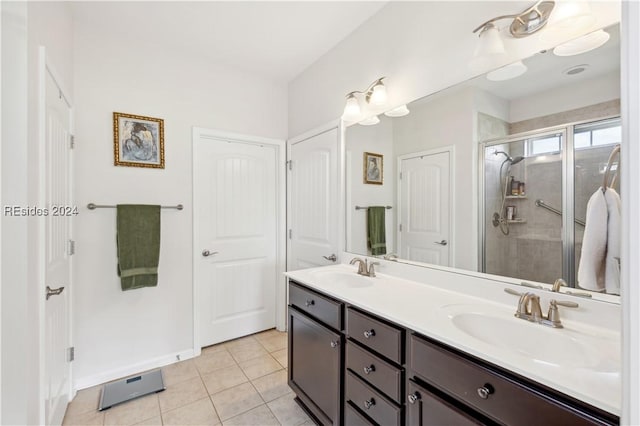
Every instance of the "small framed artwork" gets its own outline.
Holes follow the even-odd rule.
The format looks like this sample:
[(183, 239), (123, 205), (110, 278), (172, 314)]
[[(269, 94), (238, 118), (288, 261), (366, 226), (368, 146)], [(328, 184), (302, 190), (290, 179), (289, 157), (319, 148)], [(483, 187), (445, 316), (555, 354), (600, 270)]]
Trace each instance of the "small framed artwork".
[(114, 143), (114, 166), (123, 166), (153, 168), (164, 168), (165, 164), (164, 153), (164, 120), (157, 118), (113, 112), (113, 119)]
[(383, 155), (368, 152), (364, 152), (364, 161), (363, 166), (364, 184), (376, 184), (383, 185)]

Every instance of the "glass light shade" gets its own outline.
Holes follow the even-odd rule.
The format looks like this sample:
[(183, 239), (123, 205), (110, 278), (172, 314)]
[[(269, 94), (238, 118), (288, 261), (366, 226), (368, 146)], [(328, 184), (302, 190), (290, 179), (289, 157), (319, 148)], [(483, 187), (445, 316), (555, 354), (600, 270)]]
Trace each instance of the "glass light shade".
[(542, 41), (556, 44), (568, 38), (577, 36), (581, 34), (588, 28), (594, 24), (596, 20), (592, 13), (589, 2), (585, 0), (572, 1), (568, 0), (556, 0), (556, 4), (549, 18), (546, 28), (542, 34)]
[(486, 76), (487, 79), (491, 81), (502, 81), (512, 79), (517, 77), (525, 73), (528, 68), (524, 65), (522, 61), (519, 61), (514, 63), (510, 64), (488, 73)]
[(603, 30), (599, 30), (560, 45), (553, 49), (553, 53), (558, 56), (571, 56), (581, 54), (597, 48), (605, 44), (610, 39), (610, 34)]
[(386, 88), (382, 82), (380, 82), (374, 86), (371, 92), (368, 102), (373, 105), (378, 106), (384, 106), (387, 102), (388, 98)]
[(342, 118), (345, 121), (351, 121), (349, 122), (358, 121), (361, 117), (361, 109), (358, 100), (355, 96), (352, 95), (347, 98)]
[(505, 49), (499, 30), (493, 24), (489, 24), (480, 32), (478, 44), (474, 53), (474, 56), (469, 64), (472, 70), (476, 72), (485, 71), (489, 68), (493, 68), (501, 62), (505, 60), (507, 55)]
[(392, 117), (400, 117), (408, 115), (410, 112), (405, 104), (397, 107), (383, 113), (387, 116)]
[(369, 117), (359, 122), (358, 124), (366, 126), (379, 124), (380, 120), (377, 115), (375, 115), (370, 117)]

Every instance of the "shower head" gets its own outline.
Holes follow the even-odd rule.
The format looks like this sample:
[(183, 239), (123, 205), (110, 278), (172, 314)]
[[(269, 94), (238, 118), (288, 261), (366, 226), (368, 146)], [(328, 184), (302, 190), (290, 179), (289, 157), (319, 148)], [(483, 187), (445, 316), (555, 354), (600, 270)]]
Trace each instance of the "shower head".
[(494, 151), (494, 155), (502, 154), (506, 157), (505, 162), (509, 162), (512, 165), (516, 164), (520, 162), (525, 159), (523, 156), (517, 156), (514, 158), (508, 155), (506, 152), (502, 151), (496, 151), (498, 150)]

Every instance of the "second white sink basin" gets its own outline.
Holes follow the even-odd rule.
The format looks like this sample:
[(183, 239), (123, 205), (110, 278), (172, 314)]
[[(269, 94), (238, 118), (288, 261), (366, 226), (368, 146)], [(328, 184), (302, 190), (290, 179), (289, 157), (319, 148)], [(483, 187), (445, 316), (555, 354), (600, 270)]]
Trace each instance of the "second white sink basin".
[(569, 328), (557, 329), (515, 318), (512, 313), (501, 312), (495, 313), (490, 312), (484, 307), (480, 308), (467, 306), (451, 305), (444, 308), (451, 323), (456, 329), (473, 338), (495, 347), (512, 352), (546, 365), (560, 367), (584, 368), (601, 372), (612, 372), (619, 371), (620, 365), (619, 349), (612, 339)]

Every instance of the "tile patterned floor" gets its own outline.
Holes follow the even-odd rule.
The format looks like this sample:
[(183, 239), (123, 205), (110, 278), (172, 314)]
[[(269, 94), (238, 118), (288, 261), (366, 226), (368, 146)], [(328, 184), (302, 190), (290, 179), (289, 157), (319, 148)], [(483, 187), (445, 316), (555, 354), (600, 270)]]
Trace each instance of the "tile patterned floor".
[(293, 400), (294, 396), (287, 384), (287, 342), (286, 333), (271, 330), (206, 348), (199, 357), (163, 367), (166, 391), (124, 403), (102, 412), (97, 411), (101, 385), (79, 391), (67, 409), (63, 425), (233, 425), (256, 426), (280, 425), (293, 426), (314, 424)]

